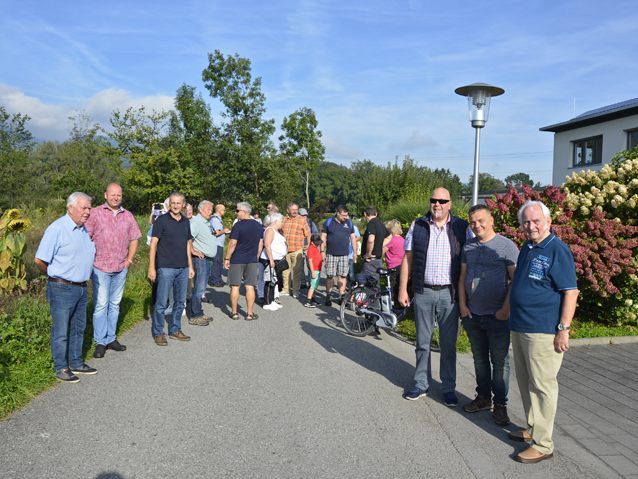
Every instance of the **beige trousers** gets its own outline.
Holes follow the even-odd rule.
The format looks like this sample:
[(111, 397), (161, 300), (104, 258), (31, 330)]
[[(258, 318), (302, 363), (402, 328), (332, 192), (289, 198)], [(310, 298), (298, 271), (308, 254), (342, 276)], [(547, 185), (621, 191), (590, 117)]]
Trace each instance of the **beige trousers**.
[(511, 336), (516, 376), (527, 421), (528, 429), (533, 438), (532, 447), (544, 454), (552, 453), (554, 449), (552, 437), (558, 399), (558, 385), (557, 376), (563, 360), (563, 354), (554, 350), (554, 335), (539, 333), (526, 333), (512, 332)]
[[(281, 291), (294, 295), (295, 295), (299, 292), (301, 284), (301, 278), (303, 274), (303, 250), (296, 251), (287, 253), (286, 258), (290, 268), (282, 272), (283, 283), (283, 287)], [(292, 289), (291, 284), (290, 276), (292, 273)]]

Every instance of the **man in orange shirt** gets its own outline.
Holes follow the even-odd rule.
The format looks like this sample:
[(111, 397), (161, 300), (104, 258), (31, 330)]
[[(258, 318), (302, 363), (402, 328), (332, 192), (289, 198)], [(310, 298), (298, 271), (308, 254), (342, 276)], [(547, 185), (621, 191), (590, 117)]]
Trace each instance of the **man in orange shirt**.
[[(284, 220), (283, 225), (283, 234), (286, 240), (288, 248), (286, 259), (290, 267), (289, 269), (283, 272), (283, 283), (280, 295), (289, 295), (297, 296), (299, 292), (303, 273), (303, 258), (304, 250), (309, 243), (310, 231), (306, 218), (299, 214), (299, 205), (291, 202), (288, 206), (288, 214)], [(290, 278), (292, 273), (292, 289)]]

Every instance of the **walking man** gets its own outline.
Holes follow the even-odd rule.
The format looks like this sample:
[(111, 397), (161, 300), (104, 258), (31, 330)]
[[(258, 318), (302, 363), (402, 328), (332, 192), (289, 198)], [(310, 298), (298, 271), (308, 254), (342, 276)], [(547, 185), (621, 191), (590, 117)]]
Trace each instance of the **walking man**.
[(460, 272), (461, 252), (466, 240), (467, 222), (450, 214), (451, 202), (449, 191), (442, 187), (435, 189), (430, 200), (430, 212), (412, 223), (405, 239), (405, 254), (401, 267), (399, 301), (403, 306), (408, 306), (410, 302), (407, 289), (408, 279), (412, 275), (412, 282), (416, 329), (416, 366), (414, 378), (415, 385), (403, 394), (404, 399), (416, 400), (426, 395), (431, 377), (431, 342), (435, 321), (438, 325), (440, 334), (440, 364), (441, 388), (445, 404), (451, 408), (459, 404), (455, 393), (456, 379), (456, 346), (459, 318), (456, 290)]
[(223, 221), (222, 219), (225, 213), (226, 207), (222, 204), (217, 204), (215, 207), (215, 211), (210, 220), (210, 225), (216, 240), (216, 251), (213, 257), (212, 262), (209, 281), (213, 287), (223, 287), (224, 283), (222, 278), (224, 255), (224, 250), (226, 234), (230, 233), (230, 229), (224, 227)]
[[(304, 253), (310, 241), (310, 229), (306, 217), (299, 215), (299, 205), (291, 202), (288, 206), (288, 214), (285, 218), (283, 224), (283, 234), (288, 246), (288, 251), (286, 258), (289, 265), (289, 269), (283, 271), (283, 285), (280, 294), (285, 295), (290, 294), (297, 297), (300, 289), (304, 265)], [(292, 273), (292, 281), (289, 279)]]
[(475, 205), (469, 209), (469, 224), (475, 236), (466, 242), (462, 252), (460, 276), (458, 285), (460, 316), (472, 348), (477, 386), (477, 395), (475, 399), (464, 406), (464, 411), (472, 413), (493, 408), (493, 417), (496, 424), (504, 426), (510, 423), (506, 408), (508, 399), (509, 379), (509, 348), (510, 344), (509, 315), (509, 286), (514, 274), (518, 251), (513, 241), (494, 232), (494, 220), (488, 207), (484, 205)]
[(181, 331), (181, 319), (185, 307), (188, 279), (194, 277), (191, 255), (192, 243), (189, 220), (181, 213), (186, 203), (183, 193), (175, 192), (169, 196), (169, 212), (158, 217), (154, 224), (149, 254), (149, 262), (148, 277), (151, 282), (157, 282), (157, 294), (152, 323), (152, 333), (155, 343), (159, 346), (167, 346), (168, 342), (164, 333), (165, 312), (168, 306), (169, 290), (173, 290), (173, 303), (171, 317), (168, 326), (169, 338), (187, 342), (191, 339)]
[(123, 295), (128, 269), (133, 263), (141, 233), (140, 229), (132, 213), (122, 207), (122, 189), (118, 183), (109, 183), (104, 194), (106, 203), (93, 209), (85, 225), (95, 245), (96, 253), (92, 275), (94, 308), (93, 319), (94, 340), (96, 345), (93, 356), (97, 358), (103, 358), (107, 349), (118, 351), (126, 351), (126, 346), (120, 344), (116, 337), (116, 330), (119, 316), (120, 304)]
[(202, 299), (205, 293), (207, 282), (209, 275), (209, 266), (213, 258), (217, 253), (217, 241), (212, 231), (210, 221), (213, 211), (213, 205), (210, 201), (204, 200), (198, 204), (198, 214), (190, 222), (191, 235), (193, 239), (192, 248), (192, 261), (195, 273), (190, 304), (189, 324), (200, 326), (207, 326), (213, 318), (205, 316), (202, 306)]
[(326, 291), (325, 306), (331, 306), (331, 293), (336, 277), (340, 296), (340, 303), (345, 296), (346, 284), (346, 280), (349, 270), (349, 261), (348, 257), (350, 244), (354, 252), (353, 261), (356, 261), (357, 242), (352, 222), (348, 218), (349, 214), (346, 206), (340, 205), (337, 209), (335, 216), (327, 219), (324, 224), (321, 236), (322, 244), (322, 259), (325, 264), (326, 274), (327, 278), (326, 283)]
[(252, 210), (251, 204), (244, 202), (239, 202), (236, 209), (237, 220), (230, 233), (230, 240), (225, 260), (224, 266), (229, 269), (228, 281), (231, 288), (230, 296), (231, 308), (230, 318), (234, 320), (239, 319), (238, 310), (238, 303), (240, 286), (243, 280), (245, 287), (247, 313), (244, 319), (248, 321), (259, 319), (253, 310), (255, 301), (255, 288), (257, 283), (259, 258), (263, 244), (263, 228), (261, 224), (253, 220), (250, 215)]
[(577, 287), (574, 259), (569, 247), (550, 231), (551, 217), (549, 209), (540, 201), (528, 201), (518, 211), (519, 223), (528, 240), (523, 246), (518, 259), (510, 296), (510, 327), (517, 380), (527, 421), (526, 429), (509, 433), (510, 439), (531, 443), (529, 447), (514, 457), (517, 462), (534, 463), (553, 457), (554, 446), (552, 436), (558, 398), (558, 385), (557, 376), (563, 360), (563, 353), (569, 349), (569, 330), (575, 312), (579, 291)]
[(95, 255), (95, 248), (84, 225), (89, 217), (91, 210), (91, 198), (84, 193), (74, 192), (67, 198), (67, 214), (53, 222), (45, 231), (35, 255), (35, 263), (41, 273), (48, 276), (48, 281), (46, 294), (52, 318), (51, 341), (51, 353), (56, 377), (59, 381), (74, 383), (80, 381), (76, 374), (94, 375), (98, 370), (85, 364), (82, 357), (83, 339), (86, 323), (86, 309), (88, 300), (87, 282), (90, 277)]

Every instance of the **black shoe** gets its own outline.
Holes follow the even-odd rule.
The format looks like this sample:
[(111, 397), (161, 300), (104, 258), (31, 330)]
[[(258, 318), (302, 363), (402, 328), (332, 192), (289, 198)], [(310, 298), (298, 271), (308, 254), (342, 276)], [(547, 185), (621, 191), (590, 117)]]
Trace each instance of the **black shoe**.
[(76, 383), (80, 381), (80, 380), (77, 376), (73, 374), (69, 368), (65, 368), (56, 372), (56, 378), (61, 381), (71, 383)]
[(78, 374), (93, 375), (97, 373), (97, 369), (91, 367), (84, 363), (81, 366), (77, 367), (72, 367), (70, 368), (73, 374)]
[(95, 358), (103, 358), (105, 354), (107, 348), (106, 346), (101, 344), (97, 344), (94, 351), (93, 356)]
[(265, 304), (265, 299), (262, 297), (258, 297), (255, 302), (260, 306), (264, 306)]
[(120, 344), (118, 340), (114, 340), (105, 347), (109, 349), (116, 351), (126, 351), (127, 347), (124, 345)]
[(332, 306), (332, 302), (329, 296), (327, 296), (325, 300), (325, 306), (329, 306), (328, 307)]

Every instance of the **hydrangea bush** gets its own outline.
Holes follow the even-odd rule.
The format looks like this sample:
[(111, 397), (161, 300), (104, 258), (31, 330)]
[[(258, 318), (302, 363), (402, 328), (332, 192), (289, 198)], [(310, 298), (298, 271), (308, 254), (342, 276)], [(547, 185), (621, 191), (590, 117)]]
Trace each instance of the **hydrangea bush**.
[(567, 194), (566, 205), (578, 215), (587, 218), (593, 210), (600, 210), (605, 212), (609, 218), (613, 218), (626, 224), (634, 225), (638, 224), (638, 147), (631, 150), (621, 151), (613, 157), (611, 163), (603, 166), (600, 171), (587, 170), (576, 173), (567, 178), (563, 186)]
[(512, 187), (506, 193), (486, 202), (492, 211), (498, 231), (522, 245), (525, 237), (518, 224), (517, 211), (523, 203), (529, 199), (541, 201), (548, 206), (552, 214), (552, 227), (557, 236), (569, 246), (573, 254), (581, 292), (577, 317), (583, 320), (615, 324), (637, 324), (638, 312), (638, 227), (626, 224), (620, 220), (608, 218), (604, 208), (594, 208), (585, 215), (580, 205), (578, 211), (574, 211), (568, 202), (568, 194), (557, 187), (549, 187), (542, 191), (537, 191), (525, 185), (520, 192)]

